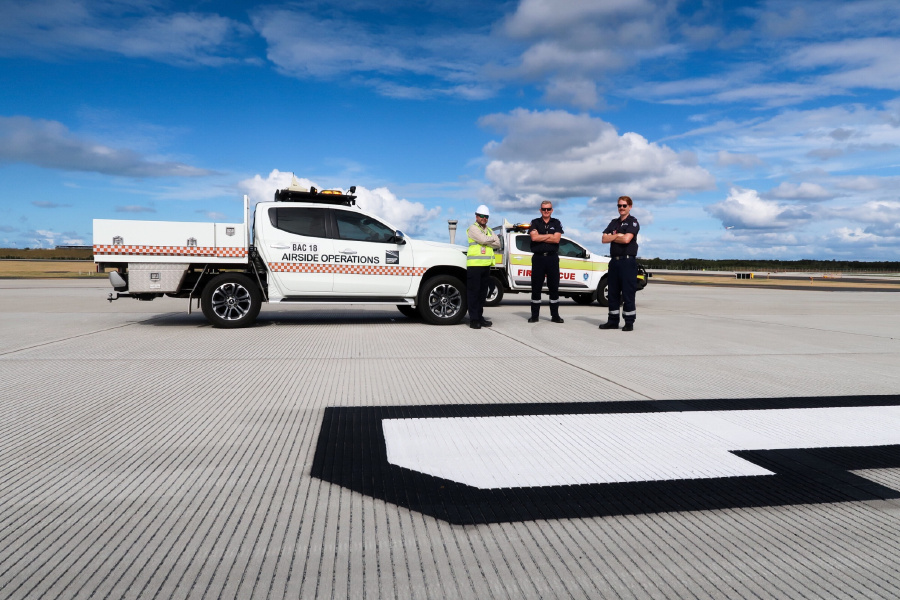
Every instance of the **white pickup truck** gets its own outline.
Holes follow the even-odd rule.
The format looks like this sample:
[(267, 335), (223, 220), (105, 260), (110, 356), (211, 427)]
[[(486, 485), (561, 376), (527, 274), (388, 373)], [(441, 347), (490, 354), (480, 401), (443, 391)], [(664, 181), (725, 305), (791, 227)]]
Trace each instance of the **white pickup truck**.
[(434, 324), (457, 324), (466, 315), (465, 254), (459, 246), (409, 239), (400, 231), (356, 206), (355, 185), (346, 194), (339, 190), (316, 191), (294, 186), (276, 192), (275, 201), (256, 204), (251, 227), (249, 199), (244, 197), (244, 223), (172, 222), (96, 219), (93, 223), (94, 260), (100, 270), (108, 270), (114, 292), (109, 295), (110, 302), (124, 296), (148, 301), (163, 295), (189, 299), (189, 309), (196, 298), (208, 320), (216, 327), (229, 328), (248, 326), (256, 320), (263, 302), (319, 304), (393, 304), (404, 314)]
[[(531, 240), (528, 232), (529, 224), (514, 224), (504, 221), (503, 225), (494, 230), (501, 242), (501, 249), (495, 254), (497, 262), (491, 273), (491, 284), (485, 304), (490, 307), (498, 305), (506, 293), (531, 293), (531, 275), (532, 253), (530, 249)], [(602, 306), (608, 306), (607, 278), (609, 258), (591, 253), (587, 248), (564, 235), (560, 241), (559, 253), (560, 265), (560, 296), (569, 297), (579, 304), (587, 305), (596, 300)], [(650, 275), (639, 263), (637, 289), (643, 290)], [(545, 284), (543, 291), (548, 291)]]

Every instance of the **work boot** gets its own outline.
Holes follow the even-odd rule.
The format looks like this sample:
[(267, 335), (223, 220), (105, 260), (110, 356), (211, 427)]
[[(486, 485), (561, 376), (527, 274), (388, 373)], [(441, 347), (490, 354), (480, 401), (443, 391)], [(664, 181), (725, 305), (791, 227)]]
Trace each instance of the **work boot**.
[(488, 320), (489, 319), (482, 318), (480, 322), (481, 326), (484, 327), (491, 327), (492, 325), (492, 321)]
[(539, 320), (538, 316), (534, 315), (532, 315), (528, 320), (527, 322), (530, 323), (537, 323)]
[(623, 328), (622, 331), (633, 331), (634, 328), (632, 323), (626, 323)]
[(554, 323), (564, 323), (564, 319), (563, 319), (558, 315), (556, 315), (551, 317), (551, 321)]
[(618, 329), (618, 322), (611, 321), (607, 321), (607, 322), (599, 325), (599, 329)]
[(470, 328), (475, 329), (481, 329), (482, 325), (480, 321), (470, 321), (470, 325), (469, 323)]

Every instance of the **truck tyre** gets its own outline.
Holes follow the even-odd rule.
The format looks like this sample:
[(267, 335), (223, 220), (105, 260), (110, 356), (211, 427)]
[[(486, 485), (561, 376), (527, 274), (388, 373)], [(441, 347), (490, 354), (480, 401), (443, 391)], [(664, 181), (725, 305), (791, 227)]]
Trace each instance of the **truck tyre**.
[(594, 300), (594, 293), (583, 293), (581, 294), (573, 294), (571, 297), (574, 302), (580, 305), (590, 305)]
[(504, 295), (504, 289), (499, 279), (494, 276), (489, 276), (489, 287), (487, 296), (483, 305), (489, 307), (494, 307), (499, 305)]
[(214, 327), (223, 328), (238, 328), (248, 326), (256, 320), (261, 308), (261, 294), (258, 286), (247, 277), (240, 274), (222, 274), (215, 277), (205, 286), (201, 298), (201, 304), (203, 312), (207, 319)]
[(396, 305), (397, 307), (402, 314), (407, 317), (413, 319), (418, 319), (421, 317), (420, 313), (417, 308), (407, 304)]
[(430, 324), (439, 325), (453, 325), (458, 323), (464, 318), (467, 308), (467, 304), (465, 287), (459, 279), (449, 275), (438, 275), (425, 281), (420, 288), (418, 306), (422, 319)]
[(608, 281), (607, 277), (603, 277), (597, 291), (597, 300), (600, 305), (604, 307), (608, 307), (609, 303), (608, 298)]

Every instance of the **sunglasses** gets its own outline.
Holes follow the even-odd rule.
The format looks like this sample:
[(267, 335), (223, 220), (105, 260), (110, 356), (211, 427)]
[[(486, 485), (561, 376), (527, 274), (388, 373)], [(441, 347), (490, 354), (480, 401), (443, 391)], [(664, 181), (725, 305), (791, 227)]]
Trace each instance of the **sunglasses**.
[(550, 208), (540, 208), (541, 212), (550, 212), (554, 209)]
[(490, 217), (487, 215), (476, 214), (476, 217), (479, 218), (484, 218), (486, 219)]
[(626, 208), (629, 206), (626, 204), (617, 204), (618, 208)]

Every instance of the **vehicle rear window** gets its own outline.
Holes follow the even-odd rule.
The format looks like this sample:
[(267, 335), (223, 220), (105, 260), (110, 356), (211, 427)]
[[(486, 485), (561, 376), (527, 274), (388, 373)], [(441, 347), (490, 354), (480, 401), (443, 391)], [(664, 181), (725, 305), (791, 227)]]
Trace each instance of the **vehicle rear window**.
[(293, 234), (310, 237), (326, 237), (325, 225), (327, 217), (327, 209), (319, 208), (291, 207), (278, 207), (269, 209), (269, 215), (272, 226), (276, 228)]

